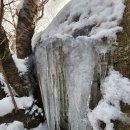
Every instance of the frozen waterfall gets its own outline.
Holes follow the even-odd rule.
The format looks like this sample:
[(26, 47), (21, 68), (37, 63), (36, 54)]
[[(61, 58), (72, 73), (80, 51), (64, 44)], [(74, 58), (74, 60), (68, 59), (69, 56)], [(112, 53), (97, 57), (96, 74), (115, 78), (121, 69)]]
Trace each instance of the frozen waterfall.
[[(124, 0), (71, 0), (71, 2), (64, 7), (59, 14), (55, 17), (53, 21), (46, 30), (42, 32), (35, 36), (33, 40), (35, 55), (37, 71), (38, 78), (41, 90), (42, 98), (44, 105), (49, 130), (92, 130), (97, 122), (93, 123), (92, 120), (92, 112), (89, 107), (89, 104), (91, 96), (91, 91), (94, 81), (95, 73), (99, 73), (104, 79), (105, 77), (107, 67), (104, 69), (101, 64), (100, 55), (105, 55), (105, 53), (114, 49), (113, 45), (117, 44), (116, 41), (116, 33), (123, 30), (119, 25), (122, 18), (125, 6), (124, 5)], [(104, 61), (105, 65), (107, 63)]]
[[(84, 130), (89, 126), (89, 122), (87, 120), (87, 113), (89, 109), (89, 103), (91, 87), (93, 79), (94, 68), (97, 62), (96, 56), (96, 52), (93, 49), (92, 43), (86, 39), (82, 38), (83, 37), (75, 39), (71, 37), (66, 37), (64, 40), (59, 38), (51, 38), (43, 42), (47, 43), (47, 47), (42, 44), (41, 44), (39, 49), (37, 50), (36, 59), (38, 59), (37, 63), (38, 73), (41, 82), (42, 90), (41, 88), (42, 93), (44, 96), (44, 103), (46, 111), (47, 119), (49, 123), (49, 128), (52, 130), (60, 130), (60, 126), (66, 128), (61, 124), (68, 124), (68, 122), (72, 122), (68, 125), (69, 128), (70, 126), (72, 130)], [(39, 69), (43, 67), (45, 69)]]

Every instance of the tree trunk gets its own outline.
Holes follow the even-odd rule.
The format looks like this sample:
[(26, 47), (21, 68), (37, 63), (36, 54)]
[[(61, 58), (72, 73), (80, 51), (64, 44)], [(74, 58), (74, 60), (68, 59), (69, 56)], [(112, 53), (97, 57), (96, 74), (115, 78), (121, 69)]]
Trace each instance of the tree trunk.
[[(0, 59), (2, 59), (2, 63), (0, 65), (0, 74), (2, 71), (4, 78), (5, 76), (5, 81), (7, 84), (7, 85), (12, 87), (20, 97), (25, 96), (29, 96), (29, 91), (28, 86), (35, 87), (36, 89), (35, 93), (34, 98), (39, 100), (38, 104), (37, 102), (36, 104), (42, 108), (42, 102), (40, 102), (41, 96), (40, 97), (39, 87), (37, 83), (36, 77), (33, 75), (34, 69), (33, 62), (28, 61), (28, 66), (30, 67), (27, 73), (21, 77), (19, 75), (18, 70), (12, 58), (12, 56), (9, 49), (9, 41), (6, 35), (6, 33), (3, 27), (2, 26), (2, 22), (4, 13), (4, 9), (3, 0), (1, 0), (0, 11)], [(38, 4), (39, 0), (24, 0), (23, 8), (20, 10), (18, 19), (18, 23), (16, 33), (16, 46), (18, 58), (24, 59), (26, 57), (30, 56), (31, 52), (32, 54), (31, 45), (31, 40), (34, 33), (35, 26), (37, 15), (38, 9)], [(30, 116), (30, 115), (25, 114), (25, 111), (20, 110), (14, 113), (15, 112), (13, 112), (4, 116), (5, 117), (0, 117), (0, 124), (3, 123), (10, 123), (15, 120), (22, 121), (25, 125), (27, 127), (31, 128), (35, 127), (41, 122), (45, 120), (45, 117), (37, 116), (33, 119)], [(6, 95), (2, 89), (1, 88), (2, 84), (0, 82), (0, 99), (4, 98)], [(15, 104), (14, 98), (12, 98), (14, 102), (12, 102), (16, 105), (14, 106), (17, 107), (17, 104)], [(24, 78), (27, 78), (28, 82), (25, 81)], [(11, 96), (13, 96), (13, 93), (11, 93)], [(10, 88), (9, 88), (10, 90), (12, 89)]]
[(0, 43), (3, 43), (0, 46), (0, 58), (4, 57), (2, 61), (2, 63), (5, 73), (10, 84), (14, 89), (19, 96), (23, 96), (27, 95), (27, 93), (26, 89), (24, 89), (23, 85), (24, 87), (24, 85), (20, 77), (19, 76), (18, 71), (12, 58), (12, 56), (9, 49), (9, 45), (7, 37), (3, 27), (1, 25), (0, 32)]
[(32, 52), (31, 45), (31, 40), (34, 33), (35, 25), (37, 17), (38, 9), (38, 0), (24, 0), (23, 6), (19, 13), (18, 20), (18, 22), (16, 32), (16, 49), (18, 58), (24, 59), (24, 58), (29, 56)]
[[(24, 81), (27, 87), (28, 94), (29, 94), (31, 90), (31, 92), (33, 95), (36, 100), (37, 98), (40, 107), (44, 107), (43, 106), (41, 99), (40, 89), (38, 83), (35, 71), (35, 66), (33, 60), (31, 44), (32, 37), (34, 33), (35, 28), (38, 16), (39, 0), (24, 0), (23, 6), (18, 15), (18, 22), (16, 32), (16, 47), (17, 57), (21, 59), (23, 59), (27, 57), (29, 57), (26, 64), (28, 68), (27, 72), (23, 75), (23, 78), (26, 80)], [(44, 4), (46, 3), (43, 3), (42, 6), (44, 9)]]

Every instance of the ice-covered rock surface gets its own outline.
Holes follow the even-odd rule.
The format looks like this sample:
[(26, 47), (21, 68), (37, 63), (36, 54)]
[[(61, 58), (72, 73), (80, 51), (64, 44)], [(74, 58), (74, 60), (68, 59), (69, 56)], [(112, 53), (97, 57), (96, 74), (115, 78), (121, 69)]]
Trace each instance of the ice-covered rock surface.
[[(87, 115), (86, 116), (88, 106), (91, 87), (93, 76), (94, 68), (97, 60), (95, 56), (96, 51), (93, 51), (93, 47), (91, 44), (93, 43), (87, 43), (86, 45), (87, 39), (82, 38), (78, 38), (74, 39), (73, 37), (67, 37), (69, 38), (65, 38), (65, 40), (57, 38), (53, 38), (46, 41), (45, 42), (45, 43), (49, 42), (47, 46), (44, 47), (44, 43), (43, 45), (42, 43), (40, 48), (43, 48), (37, 50), (38, 52), (36, 56), (37, 62), (37, 66), (38, 70), (37, 71), (39, 78), (41, 82), (41, 91), (43, 96), (44, 94), (43, 100), (44, 98), (44, 103), (47, 119), (49, 126), (50, 129), (52, 130), (56, 128), (58, 130), (60, 125), (64, 125), (59, 123), (61, 123), (69, 120), (69, 121), (74, 129), (77, 130), (79, 129), (79, 125), (84, 127), (81, 129), (85, 129), (86, 125), (87, 122), (83, 120), (85, 120)], [(67, 113), (69, 117), (67, 120), (67, 115), (66, 116)]]
[[(94, 130), (95, 125), (91, 121), (91, 117), (89, 115), (87, 118), (87, 113), (90, 113), (89, 106), (91, 87), (93, 83), (93, 78), (95, 71), (95, 67), (98, 68), (99, 62), (99, 54), (105, 54), (106, 52), (114, 49), (113, 45), (117, 45), (116, 40), (116, 33), (123, 30), (119, 25), (122, 18), (125, 6), (124, 5), (124, 0), (71, 0), (71, 2), (64, 7), (59, 14), (55, 17), (53, 21), (45, 31), (40, 33), (35, 37), (33, 39), (33, 43), (32, 43), (34, 47), (37, 70), (37, 74), (39, 79), (39, 83), (41, 88), (42, 97), (46, 114), (48, 126), (50, 130), (58, 130), (62, 129), (69, 130), (91, 130), (91, 124)], [(120, 111), (116, 108), (111, 107), (115, 113), (115, 110), (119, 116)], [(102, 104), (105, 105), (107, 106), (107, 104)], [(98, 127), (98, 123), (96, 126)]]

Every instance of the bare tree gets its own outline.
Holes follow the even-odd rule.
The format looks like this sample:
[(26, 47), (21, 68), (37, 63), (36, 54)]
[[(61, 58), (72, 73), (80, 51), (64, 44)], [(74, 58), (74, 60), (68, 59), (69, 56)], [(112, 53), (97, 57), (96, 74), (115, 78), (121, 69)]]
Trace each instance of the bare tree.
[[(12, 79), (10, 73), (10, 72), (14, 74), (18, 80), (18, 83), (22, 84), (21, 80), (20, 79), (16, 68), (10, 53), (8, 45), (8, 41), (5, 30), (4, 29), (2, 26), (2, 22), (4, 14), (4, 5), (3, 0), (0, 1), (1, 2), (0, 5), (0, 71), (3, 75), (5, 80), (5, 82), (8, 88), (12, 101), (14, 105), (15, 111), (19, 110), (18, 109), (17, 105), (15, 101), (11, 87), (12, 84), (12, 86), (16, 83), (14, 82), (9, 82), (12, 81), (8, 79)], [(8, 68), (7, 65), (4, 64), (8, 63)], [(12, 70), (9, 70), (10, 69)]]

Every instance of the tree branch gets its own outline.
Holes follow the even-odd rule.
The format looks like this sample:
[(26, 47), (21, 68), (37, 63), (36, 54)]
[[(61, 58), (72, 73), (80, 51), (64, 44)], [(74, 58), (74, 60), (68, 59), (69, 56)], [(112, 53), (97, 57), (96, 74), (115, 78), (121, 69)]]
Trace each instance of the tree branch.
[(13, 1), (6, 3), (8, 4), (4, 4), (4, 6), (7, 6), (17, 1), (11, 0)]
[[(10, 4), (9, 3), (9, 7), (12, 18), (14, 26), (15, 30), (16, 28), (16, 26), (15, 21), (13, 15), (12, 9)], [(9, 0), (8, 0), (8, 4), (9, 2)]]
[(0, 25), (1, 27), (2, 23), (4, 12), (4, 5), (3, 0), (0, 0)]
[(15, 29), (16, 31), (16, 26), (14, 25), (15, 24), (5, 18), (2, 19), (4, 20), (12, 25)]

